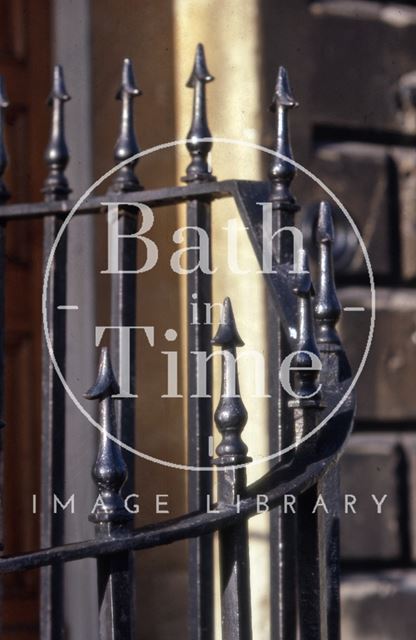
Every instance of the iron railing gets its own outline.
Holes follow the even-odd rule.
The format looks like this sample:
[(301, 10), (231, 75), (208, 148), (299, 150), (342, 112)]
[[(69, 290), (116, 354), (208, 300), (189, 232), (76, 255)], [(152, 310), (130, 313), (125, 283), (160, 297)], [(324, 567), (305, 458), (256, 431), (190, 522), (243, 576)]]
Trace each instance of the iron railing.
[[(338, 639), (339, 635), (339, 539), (337, 459), (353, 424), (354, 400), (353, 393), (321, 429), (273, 462), (264, 477), (247, 487), (245, 465), (251, 461), (241, 435), (247, 416), (237, 385), (233, 394), (231, 359), (242, 342), (235, 325), (231, 302), (227, 297), (217, 333), (212, 340), (209, 325), (188, 323), (189, 352), (211, 352), (211, 343), (222, 348), (222, 392), (214, 420), (223, 438), (216, 451), (218, 503), (207, 513), (207, 496), (212, 495), (212, 472), (192, 471), (188, 476), (189, 512), (179, 518), (135, 529), (120, 494), (127, 479), (134, 487), (134, 467), (127, 469), (120, 447), (107, 434), (115, 435), (134, 447), (134, 401), (124, 398), (116, 412), (113, 396), (118, 389), (107, 348), (102, 349), (97, 381), (85, 396), (99, 403), (102, 432), (93, 477), (102, 502), (92, 517), (96, 527), (96, 538), (63, 545), (63, 513), (52, 514), (52, 493), (63, 493), (65, 468), (65, 393), (45, 347), (43, 356), (42, 489), (41, 550), (0, 558), (1, 574), (42, 567), (40, 627), (41, 640), (63, 639), (63, 563), (84, 558), (97, 559), (100, 638), (126, 640), (135, 637), (132, 552), (190, 538), (189, 637), (195, 640), (213, 639), (213, 532), (219, 532), (223, 640), (248, 640), (251, 636), (248, 519), (257, 513), (257, 494), (265, 494), (273, 511), (271, 525), (271, 634), (274, 639), (294, 640), (298, 635), (304, 640)], [(336, 329), (340, 309), (335, 290), (332, 257), (333, 230), (330, 205), (322, 202), (316, 234), (319, 252), (317, 281), (313, 290), (305, 251), (297, 257), (298, 269), (293, 273), (293, 245), (291, 233), (278, 233), (274, 240), (273, 273), (264, 274), (273, 302), (271, 351), (274, 369), (289, 352), (296, 352), (293, 377), (298, 398), (290, 399), (279, 384), (273, 391), (276, 418), (271, 421), (270, 447), (273, 452), (299, 441), (332, 412), (351, 385), (351, 372)], [(194, 91), (193, 117), (187, 145), (191, 158), (182, 186), (144, 191), (134, 171), (135, 162), (125, 165), (117, 174), (107, 201), (123, 198), (124, 207), (120, 215), (120, 236), (135, 233), (138, 212), (127, 203), (141, 202), (156, 208), (170, 204), (187, 203), (188, 246), (195, 246), (195, 227), (203, 228), (211, 236), (211, 204), (217, 198), (234, 198), (260, 264), (263, 241), (258, 202), (271, 202), (273, 231), (293, 225), (299, 208), (290, 190), (295, 173), (289, 137), (288, 114), (295, 105), (285, 69), (280, 67), (272, 107), (277, 119), (276, 152), (271, 161), (268, 182), (215, 179), (207, 161), (212, 142), (206, 115), (205, 84), (213, 79), (206, 67), (202, 45), (198, 46), (189, 85)], [(69, 158), (64, 134), (64, 104), (68, 99), (60, 66), (55, 68), (51, 97), (52, 129), (46, 156), (49, 172), (44, 185), (44, 203), (5, 205), (10, 194), (0, 180), (1, 331), (0, 384), (4, 389), (4, 308), (5, 238), (9, 220), (44, 219), (44, 255), (46, 260), (65, 217), (73, 207), (65, 171)], [(197, 374), (195, 360), (190, 354), (188, 372), (189, 466), (208, 467), (213, 463), (206, 444), (212, 433), (212, 397), (196, 397)], [(66, 301), (67, 234), (61, 236), (51, 271), (48, 304), (48, 321), (54, 355), (61, 372), (65, 372), (66, 329), (64, 315), (56, 309)], [(138, 94), (130, 61), (125, 60), (118, 98), (122, 101), (121, 128), (115, 151), (117, 163), (138, 153), (134, 130), (132, 99)], [(112, 281), (112, 322), (114, 326), (135, 326), (136, 295), (135, 276), (124, 273)], [(211, 276), (197, 269), (188, 276), (188, 297), (195, 293), (200, 313), (213, 301)], [(135, 244), (121, 239), (120, 255), (124, 272), (136, 269)], [(92, 215), (102, 210), (102, 197), (93, 196), (81, 203), (76, 215)], [(5, 92), (1, 85), (0, 175), (6, 170), (6, 153), (3, 140)], [(289, 493), (298, 496), (297, 513), (284, 513), (283, 502)], [(312, 508), (320, 494), (324, 497), (329, 512)], [(321, 359), (322, 371), (311, 368), (311, 353)], [(130, 345), (130, 373), (135, 376), (134, 345)], [(208, 363), (208, 396), (212, 395), (212, 372)], [(118, 360), (118, 343), (114, 341), (111, 355)]]

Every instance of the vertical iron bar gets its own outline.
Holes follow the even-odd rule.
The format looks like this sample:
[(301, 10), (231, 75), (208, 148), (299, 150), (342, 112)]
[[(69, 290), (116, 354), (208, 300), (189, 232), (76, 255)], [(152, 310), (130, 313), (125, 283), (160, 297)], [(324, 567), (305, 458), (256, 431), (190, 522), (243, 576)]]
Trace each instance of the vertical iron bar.
[(299, 603), (300, 640), (340, 640), (339, 547), (339, 472), (338, 465), (334, 465), (315, 485), (299, 496), (298, 503)]
[[(249, 562), (249, 545), (248, 524), (245, 519), (241, 524), (224, 529), (219, 534), (219, 556), (220, 562), (222, 625), (222, 640), (252, 640)], [(219, 470), (218, 482), (219, 502), (225, 504), (235, 504), (244, 493), (246, 486), (246, 472), (244, 468), (235, 470), (223, 471)]]
[[(188, 465), (195, 467), (210, 467), (209, 443), (212, 433), (212, 360), (207, 361), (207, 397), (196, 397), (198, 376), (196, 358), (192, 353), (196, 351), (211, 354), (211, 327), (207, 317), (212, 303), (212, 277), (197, 268), (197, 253), (188, 252), (188, 270), (192, 270), (187, 279), (188, 355)], [(212, 535), (206, 535), (189, 541), (189, 608), (188, 631), (191, 640), (211, 640), (213, 636), (213, 544)], [(187, 85), (194, 90), (192, 124), (187, 136), (188, 140), (187, 147), (192, 157), (183, 180), (188, 183), (214, 180), (207, 160), (208, 154), (212, 146), (211, 142), (201, 142), (201, 138), (210, 138), (211, 134), (207, 123), (205, 85), (214, 79), (207, 70), (203, 47), (199, 44), (196, 51), (194, 66)], [(209, 199), (187, 201), (187, 247), (197, 246), (199, 241), (196, 228), (202, 229), (211, 239), (211, 207)], [(205, 471), (191, 471), (188, 476), (188, 506), (190, 511), (206, 509), (207, 496), (212, 494), (212, 473)], [(211, 254), (208, 265), (211, 270)]]
[(301, 640), (329, 640), (324, 613), (326, 600), (325, 586), (322, 582), (322, 578), (325, 574), (320, 566), (323, 561), (321, 545), (322, 515), (320, 506), (313, 514), (319, 495), (319, 485), (317, 483), (298, 497), (298, 542), (299, 564), (299, 627)]
[[(45, 343), (43, 343), (42, 363), (42, 490), (41, 545), (47, 547), (62, 544), (64, 540), (64, 513), (62, 509), (53, 514), (53, 494), (64, 499), (65, 478), (65, 391), (54, 369)], [(52, 123), (50, 140), (45, 156), (49, 171), (43, 190), (47, 203), (66, 199), (70, 191), (64, 171), (69, 159), (64, 130), (64, 103), (70, 99), (66, 90), (61, 66), (55, 66), (54, 70), (52, 91), (48, 103), (52, 108)], [(66, 315), (56, 307), (66, 303), (66, 283), (67, 237), (65, 233), (57, 246), (50, 274), (48, 294), (48, 322), (52, 347), (58, 366), (65, 376), (66, 338)], [(58, 563), (41, 569), (41, 596), (40, 627), (42, 640), (61, 640), (64, 636), (63, 583), (63, 565)], [(45, 265), (62, 223), (58, 215), (45, 218), (44, 227), (43, 251)]]
[[(5, 425), (1, 419), (4, 415), (5, 409), (4, 384), (5, 354), (5, 262), (6, 238), (6, 227), (4, 223), (0, 225), (0, 429)], [(4, 137), (5, 137), (5, 110), (9, 104), (7, 96), (3, 77), (0, 77), (0, 206), (6, 203), (10, 195), (3, 180), (3, 176), (7, 165), (7, 154)], [(3, 433), (0, 431), (0, 554), (3, 548), (4, 532), (3, 494), (4, 476), (4, 470)], [(1, 580), (0, 585), (0, 635), (3, 630), (3, 585)]]
[[(218, 507), (236, 505), (244, 495), (246, 490), (246, 468), (238, 466), (247, 463), (251, 460), (247, 455), (247, 447), (240, 437), (247, 420), (247, 412), (240, 396), (236, 358), (236, 348), (244, 344), (237, 331), (230, 299), (224, 300), (221, 322), (212, 343), (223, 348), (221, 397), (215, 413), (215, 422), (223, 438), (216, 450), (218, 457), (214, 462), (218, 469)], [(245, 519), (242, 523), (220, 530), (219, 535), (222, 617), (222, 640), (252, 640), (251, 617), (249, 555), (248, 524)]]
[(340, 484), (339, 465), (337, 464), (329, 470), (318, 484), (318, 492), (322, 495), (329, 512), (321, 514), (322, 520), (321, 526), (323, 543), (321, 545), (321, 552), (326, 574), (325, 582), (326, 586), (325, 612), (328, 640), (340, 640), (340, 634), (340, 526), (339, 503)]
[[(211, 326), (206, 320), (207, 311), (212, 302), (212, 277), (197, 269), (187, 277), (188, 308), (188, 465), (195, 467), (209, 467), (211, 463), (209, 444), (212, 433), (212, 367), (211, 360), (207, 361), (206, 379), (207, 383), (207, 397), (193, 397), (197, 395), (198, 374), (196, 367), (196, 359), (192, 352), (205, 352), (208, 356), (211, 351)], [(189, 541), (189, 578), (191, 587), (189, 593), (189, 632), (192, 640), (210, 640), (213, 636), (213, 536), (209, 534)], [(205, 511), (207, 496), (212, 494), (212, 473), (208, 471), (190, 471), (188, 475), (188, 507), (190, 511)], [(194, 200), (187, 203), (187, 226), (203, 228), (210, 236), (211, 228), (211, 215), (209, 202)], [(187, 233), (187, 246), (197, 246), (196, 232), (189, 229)], [(192, 268), (192, 263), (195, 258), (188, 253), (188, 269)], [(196, 304), (197, 320), (200, 324), (195, 324), (195, 315), (193, 311)]]
[[(285, 515), (280, 506), (270, 513), (271, 567), (271, 636), (277, 640), (294, 640), (296, 636), (296, 588), (295, 579), (296, 551), (295, 547), (296, 527), (296, 515), (289, 512)], [(289, 188), (295, 175), (295, 167), (289, 162), (278, 156), (274, 156), (269, 171), (273, 221), (273, 231), (294, 225), (294, 215), (299, 208)], [(276, 151), (289, 158), (293, 157), (291, 148), (288, 121), (288, 111), (297, 106), (290, 89), (287, 73), (284, 67), (279, 67), (271, 109), (276, 115)], [(272, 421), (270, 431), (270, 448), (273, 453), (293, 443), (294, 436), (293, 416), (287, 405), (287, 397), (279, 382), (276, 388), (276, 411), (277, 425)], [(275, 253), (278, 264), (293, 264), (293, 244), (291, 235), (288, 231), (277, 234), (275, 241)], [(289, 352), (288, 342), (278, 317), (272, 324), (276, 329), (276, 352), (280, 363)]]
[[(119, 388), (114, 376), (107, 347), (102, 348), (98, 375), (95, 385), (84, 395), (91, 400), (99, 399), (100, 405), (100, 424), (102, 428), (98, 453), (93, 470), (93, 475), (98, 491), (98, 497), (90, 519), (96, 524), (96, 538), (108, 538), (128, 535), (131, 528), (132, 516), (127, 510), (121, 495), (121, 490), (127, 479), (127, 467), (122, 455), (120, 446), (107, 436), (116, 434), (116, 419), (113, 395), (119, 394)], [(97, 561), (98, 592), (99, 600), (99, 640), (134, 640), (134, 622), (132, 553), (127, 551), (99, 557)]]
[[(328, 640), (325, 613), (326, 599), (326, 573), (324, 564), (326, 557), (321, 546), (323, 540), (322, 509), (318, 504), (319, 484), (317, 483), (298, 497), (298, 529), (297, 533), (298, 549), (298, 568), (299, 628), (301, 640)], [(305, 436), (316, 427), (318, 411), (323, 408), (319, 386), (319, 376), (318, 369), (312, 358), (319, 358), (319, 353), (315, 338), (313, 310), (311, 301), (312, 285), (306, 254), (302, 249), (299, 261), (300, 272), (296, 277), (295, 292), (298, 297), (297, 351), (292, 363), (297, 370), (295, 374), (296, 399), (290, 400), (289, 405), (294, 409), (296, 421), (300, 428), (300, 435)], [(310, 439), (302, 444), (303, 455), (307, 461), (309, 455), (314, 453), (317, 440)]]
[[(127, 237), (137, 232), (137, 209), (124, 207), (120, 211), (118, 230), (120, 237), (120, 260), (119, 269), (121, 273), (112, 276), (111, 293), (111, 326), (135, 326), (136, 315), (137, 279), (133, 272), (137, 269), (137, 254), (136, 241)], [(119, 136), (114, 149), (114, 159), (117, 164), (137, 154), (140, 150), (136, 137), (134, 123), (133, 98), (142, 95), (142, 91), (137, 87), (131, 60), (126, 58), (123, 62), (121, 86), (115, 97), (122, 102)], [(125, 397), (117, 408), (117, 434), (120, 439), (131, 447), (135, 447), (135, 397)], [(120, 194), (143, 190), (134, 170), (138, 160), (133, 160), (118, 171), (110, 191)], [(134, 395), (136, 372), (136, 341), (135, 330), (130, 332), (130, 381), (130, 393)], [(134, 491), (134, 469), (135, 457), (130, 453), (127, 458), (128, 473), (126, 489), (128, 493)], [(119, 335), (117, 331), (112, 334), (111, 350), (114, 363), (120, 363), (120, 346)]]
[[(341, 314), (341, 306), (338, 300), (336, 291), (332, 250), (334, 239), (334, 231), (331, 208), (329, 202), (321, 202), (317, 228), (317, 239), (319, 251), (318, 280), (316, 289), (315, 306), (315, 315), (317, 327), (317, 341), (321, 355), (326, 357), (327, 369), (323, 370), (321, 378), (324, 384), (326, 377), (329, 381), (335, 374), (337, 382), (340, 378), (341, 364), (339, 357), (345, 362), (336, 326)], [(322, 513), (321, 531), (322, 539), (321, 550), (325, 572), (326, 598), (326, 624), (328, 639), (333, 640), (340, 640), (340, 575), (339, 502), (339, 469), (336, 463), (318, 483), (318, 489), (328, 508), (329, 514)]]
[[(42, 497), (41, 530), (41, 547), (49, 547), (62, 544), (64, 540), (64, 511), (59, 509), (53, 514), (53, 494), (63, 499), (65, 482), (64, 465), (65, 439), (65, 391), (54, 370), (46, 345), (43, 344), (42, 409)], [(61, 371), (65, 376), (66, 332), (65, 314), (57, 309), (57, 305), (66, 304), (66, 271), (67, 249), (66, 237), (64, 235), (55, 252), (54, 263), (50, 273), (50, 279), (48, 301), (48, 323), (54, 355)], [(47, 640), (60, 640), (63, 636), (63, 567), (60, 563), (41, 569), (41, 615), (40, 619), (41, 637)], [(61, 220), (56, 217), (45, 218), (43, 247), (45, 264), (61, 225)]]
[[(122, 327), (134, 327), (136, 323), (137, 277), (131, 273), (122, 273), (112, 276), (111, 293), (111, 326)], [(124, 397), (116, 408), (117, 418), (117, 437), (123, 442), (131, 447), (135, 447), (135, 397)], [(134, 271), (137, 267), (137, 251), (135, 239), (120, 238), (120, 262), (119, 267), (120, 271)], [(120, 210), (118, 229), (120, 235), (130, 236), (137, 231), (137, 213), (125, 207)], [(136, 331), (130, 330), (130, 344), (129, 361), (130, 374), (129, 385), (131, 395), (135, 394), (136, 384)], [(134, 454), (128, 454), (127, 459), (128, 472), (127, 487), (128, 494), (134, 491), (134, 468), (135, 458)], [(111, 351), (114, 362), (120, 363), (120, 340), (118, 331), (113, 331), (111, 338)]]

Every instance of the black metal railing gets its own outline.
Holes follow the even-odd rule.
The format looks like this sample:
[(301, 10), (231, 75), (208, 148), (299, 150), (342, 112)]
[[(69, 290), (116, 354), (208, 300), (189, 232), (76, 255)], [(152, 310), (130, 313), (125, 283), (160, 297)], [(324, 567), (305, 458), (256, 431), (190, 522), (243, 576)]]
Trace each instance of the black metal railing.
[[(213, 338), (208, 324), (188, 322), (188, 351), (211, 353), (212, 345), (222, 347), (222, 393), (214, 418), (222, 438), (216, 452), (218, 502), (207, 511), (207, 500), (212, 494), (213, 474), (206, 471), (188, 472), (189, 512), (178, 518), (136, 529), (121, 497), (124, 483), (134, 486), (134, 464), (127, 465), (113, 435), (134, 447), (134, 401), (128, 398), (115, 404), (112, 396), (119, 391), (107, 347), (102, 349), (97, 380), (85, 397), (99, 403), (101, 431), (93, 477), (101, 502), (92, 517), (97, 537), (65, 545), (63, 511), (52, 515), (52, 493), (63, 493), (65, 478), (65, 393), (45, 346), (42, 367), (43, 395), (42, 440), (42, 499), (41, 550), (0, 558), (0, 574), (41, 567), (40, 637), (44, 640), (63, 639), (63, 563), (84, 558), (97, 559), (100, 638), (130, 640), (135, 636), (133, 597), (134, 579), (133, 552), (190, 538), (189, 637), (193, 640), (213, 640), (213, 532), (219, 532), (223, 640), (247, 640), (252, 637), (251, 622), (248, 519), (256, 514), (258, 494), (264, 494), (271, 509), (271, 598), (272, 638), (282, 640), (295, 640), (298, 630), (301, 640), (335, 639), (339, 637), (338, 510), (338, 457), (351, 428), (354, 409), (353, 393), (319, 431), (314, 431), (319, 422), (331, 413), (349, 388), (352, 376), (335, 326), (341, 313), (335, 290), (332, 257), (333, 230), (330, 204), (321, 204), (316, 236), (320, 251), (314, 291), (305, 251), (294, 257), (292, 233), (274, 234), (273, 271), (264, 275), (273, 302), (273, 350), (277, 360), (269, 365), (278, 369), (283, 358), (296, 351), (291, 365), (296, 398), (291, 398), (280, 385), (271, 390), (277, 418), (271, 427), (270, 449), (275, 452), (297, 442), (297, 446), (272, 461), (269, 471), (257, 482), (247, 487), (245, 466), (251, 462), (241, 434), (248, 417), (234, 376), (236, 349), (243, 344), (236, 327), (230, 299), (226, 298), (218, 331)], [(187, 144), (191, 159), (181, 186), (144, 191), (135, 173), (135, 161), (118, 171), (105, 201), (117, 200), (123, 193), (123, 206), (120, 212), (120, 256), (123, 272), (136, 269), (135, 244), (121, 239), (136, 232), (137, 210), (127, 203), (142, 202), (156, 208), (170, 204), (187, 203), (188, 246), (196, 245), (195, 226), (203, 229), (211, 236), (211, 203), (218, 198), (234, 198), (261, 265), (263, 237), (258, 203), (271, 202), (272, 231), (294, 226), (298, 206), (290, 188), (295, 174), (290, 143), (288, 119), (290, 110), (296, 106), (284, 67), (279, 69), (272, 107), (277, 119), (276, 152), (271, 161), (268, 181), (216, 180), (207, 161), (212, 144), (206, 113), (205, 85), (213, 79), (207, 69), (202, 45), (198, 45), (193, 71), (187, 85), (194, 90), (193, 116)], [(44, 219), (44, 255), (47, 260), (65, 216), (73, 208), (65, 169), (69, 159), (64, 132), (64, 103), (69, 99), (60, 66), (55, 68), (51, 98), (52, 130), (45, 157), (49, 170), (44, 187), (44, 203), (6, 205), (9, 194), (0, 178), (0, 386), (4, 390), (4, 272), (5, 238), (8, 220)], [(212, 369), (208, 359), (207, 397), (197, 397), (196, 358), (188, 356), (188, 465), (208, 468), (212, 463), (206, 444), (212, 433)], [(57, 365), (65, 373), (66, 328), (64, 315), (56, 309), (66, 301), (67, 234), (63, 234), (55, 254), (50, 279), (48, 303), (48, 324)], [(125, 59), (118, 99), (122, 102), (120, 134), (115, 149), (115, 162), (126, 160), (139, 152), (133, 125), (133, 97), (139, 95), (130, 61)], [(125, 273), (112, 278), (111, 314), (114, 326), (134, 326), (136, 309), (135, 276)], [(212, 276), (195, 268), (188, 277), (188, 300), (194, 295), (201, 314), (212, 301)], [(3, 137), (3, 112), (7, 102), (2, 84), (0, 92), (0, 176), (7, 166)], [(92, 215), (102, 210), (102, 197), (91, 196), (82, 203), (75, 215)], [(298, 496), (297, 512), (285, 514), (284, 501), (287, 494)], [(134, 386), (135, 348), (131, 343), (130, 382)], [(320, 494), (324, 497), (329, 512), (312, 508)], [(118, 361), (118, 338), (111, 345), (112, 360)], [(314, 356), (322, 368), (310, 366)], [(190, 256), (187, 268), (195, 267)]]

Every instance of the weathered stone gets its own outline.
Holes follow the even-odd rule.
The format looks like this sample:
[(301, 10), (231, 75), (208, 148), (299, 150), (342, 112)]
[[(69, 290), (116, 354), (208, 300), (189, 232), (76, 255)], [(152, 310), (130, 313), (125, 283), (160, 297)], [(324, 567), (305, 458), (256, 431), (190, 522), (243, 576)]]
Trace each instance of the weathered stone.
[[(390, 250), (391, 242), (389, 221), (393, 204), (389, 193), (394, 190), (395, 170), (394, 163), (388, 155), (388, 150), (385, 146), (352, 142), (347, 143), (327, 144), (319, 148), (309, 168), (325, 185), (331, 189), (351, 216), (361, 235), (368, 251), (374, 272), (381, 275), (390, 274), (394, 269), (394, 256)], [(335, 267), (344, 274), (366, 274), (367, 270), (363, 253), (355, 233), (347, 217), (333, 202), (334, 218), (336, 237), (334, 248)], [(316, 216), (320, 200), (329, 198), (328, 194), (316, 183), (308, 179), (305, 219)], [(349, 179), (345, 180), (347, 174)]]
[[(401, 458), (400, 443), (394, 435), (376, 433), (353, 435), (341, 460), (341, 506), (340, 510), (341, 522), (341, 552), (343, 561), (374, 560), (398, 560), (402, 555), (400, 520), (400, 505), (398, 501), (401, 479), (400, 474)], [(345, 507), (346, 493), (357, 498), (354, 505), (355, 513)], [(380, 507), (381, 513), (377, 513), (377, 504), (372, 494), (380, 504), (384, 495), (388, 495)]]
[(356, 573), (343, 578), (341, 589), (342, 607), (342, 614), (341, 635), (344, 640), (409, 640), (414, 637), (414, 630), (416, 622), (416, 570), (384, 571), (374, 574)]
[[(378, 288), (376, 298), (376, 314), (375, 329), (367, 361), (357, 383), (358, 417), (362, 419), (377, 420), (411, 420), (416, 418), (415, 385), (416, 371), (416, 291), (400, 289), (384, 289)], [(363, 356), (369, 333), (371, 300), (369, 288), (343, 288), (339, 291), (342, 307), (364, 307), (366, 311), (344, 311), (340, 329), (343, 341), (354, 372), (357, 370)]]
[(405, 496), (401, 495), (401, 499), (406, 501), (405, 505), (406, 509), (402, 519), (404, 524), (407, 528), (406, 534), (408, 541), (408, 554), (413, 562), (416, 560), (416, 434), (404, 434), (402, 439), (405, 458), (406, 483), (405, 490)]
[(397, 168), (398, 192), (399, 198), (400, 218), (393, 221), (397, 225), (400, 239), (400, 250), (399, 252), (401, 264), (401, 275), (404, 280), (416, 277), (416, 175), (415, 171), (416, 161), (416, 153), (414, 149), (395, 149), (392, 153)]

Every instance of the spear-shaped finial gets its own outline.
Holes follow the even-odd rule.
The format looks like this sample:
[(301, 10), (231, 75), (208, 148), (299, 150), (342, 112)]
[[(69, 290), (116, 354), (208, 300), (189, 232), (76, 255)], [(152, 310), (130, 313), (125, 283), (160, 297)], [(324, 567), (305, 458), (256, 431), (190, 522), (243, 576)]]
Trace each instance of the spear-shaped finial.
[(211, 137), (211, 133), (208, 126), (206, 110), (206, 92), (205, 87), (206, 83), (213, 81), (214, 77), (208, 71), (205, 59), (204, 49), (202, 44), (197, 44), (194, 64), (192, 72), (186, 86), (194, 90), (192, 124), (187, 136), (187, 147), (192, 159), (186, 170), (186, 176), (182, 179), (186, 182), (200, 182), (209, 181), (214, 179), (207, 158), (212, 146), (212, 142), (202, 140)]
[(319, 390), (319, 370), (317, 366), (319, 359), (319, 351), (315, 340), (314, 321), (311, 298), (313, 290), (306, 251), (302, 249), (299, 253), (298, 260), (299, 271), (296, 276), (294, 292), (298, 297), (297, 340), (297, 351), (292, 360), (292, 369), (296, 369), (296, 392), (298, 399), (289, 401), (291, 407), (319, 407), (321, 398)]
[(315, 299), (315, 315), (317, 322), (317, 339), (319, 344), (329, 348), (340, 345), (340, 340), (336, 328), (341, 312), (341, 306), (337, 296), (334, 276), (334, 272), (332, 248), (334, 240), (334, 231), (331, 207), (328, 202), (324, 201), (320, 204), (316, 238), (319, 248), (319, 265), (318, 284)]
[[(137, 154), (140, 150), (136, 137), (134, 123), (133, 101), (134, 97), (142, 95), (142, 91), (136, 85), (132, 63), (130, 59), (126, 58), (123, 62), (121, 87), (116, 95), (116, 99), (122, 102), (120, 130), (119, 136), (114, 149), (114, 160), (119, 163)], [(117, 174), (111, 190), (118, 192), (128, 192), (141, 190), (143, 188), (134, 172), (134, 168), (137, 163), (137, 158), (122, 168)]]
[(45, 159), (49, 172), (44, 184), (43, 191), (47, 200), (63, 200), (67, 198), (71, 190), (64, 172), (69, 160), (69, 154), (65, 138), (64, 119), (64, 103), (70, 99), (65, 87), (63, 71), (61, 65), (55, 65), (53, 73), (53, 81), (52, 90), (48, 99), (48, 105), (52, 107), (52, 122), (50, 138), (45, 154)]
[(94, 480), (99, 492), (100, 498), (99, 505), (91, 516), (92, 521), (99, 524), (106, 523), (120, 524), (132, 519), (131, 515), (126, 509), (120, 492), (127, 478), (127, 468), (121, 453), (121, 449), (118, 443), (107, 436), (116, 434), (116, 421), (114, 407), (114, 401), (112, 396), (119, 393), (119, 386), (115, 378), (110, 359), (108, 348), (104, 347), (101, 351), (98, 376), (94, 386), (89, 389), (85, 396), (89, 400), (100, 400), (100, 422), (102, 429), (98, 453), (96, 461), (92, 471)]
[(9, 104), (6, 92), (4, 78), (0, 75), (0, 204), (4, 203), (10, 198), (10, 194), (3, 180), (3, 176), (7, 166), (7, 153), (5, 143), (5, 117), (4, 113)]
[(247, 447), (240, 437), (247, 420), (247, 412), (240, 396), (236, 355), (236, 348), (244, 344), (238, 332), (235, 321), (230, 299), (226, 297), (223, 304), (221, 321), (216, 334), (212, 341), (214, 345), (222, 347), (222, 376), (221, 397), (214, 416), (216, 424), (222, 436), (222, 440), (216, 450), (218, 458), (214, 463), (218, 466), (224, 466), (242, 464), (251, 461), (247, 456)]
[[(270, 110), (276, 114), (277, 124), (276, 151), (288, 158), (293, 159), (288, 122), (288, 111), (299, 105), (293, 98), (286, 69), (280, 65), (278, 72), (275, 90)], [(272, 192), (271, 197), (272, 201), (276, 201), (282, 203), (286, 208), (290, 208), (296, 211), (298, 209), (295, 199), (290, 191), (290, 185), (295, 175), (296, 171), (294, 165), (288, 161), (278, 156), (274, 156), (271, 163), (269, 171), (269, 176), (272, 183)]]

